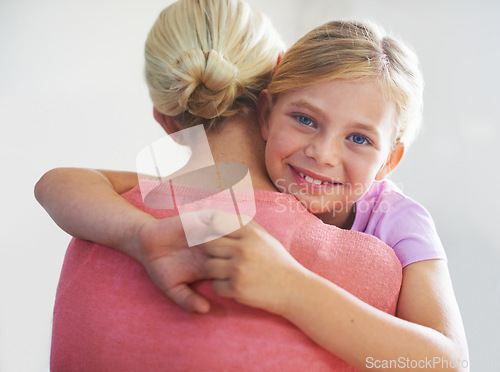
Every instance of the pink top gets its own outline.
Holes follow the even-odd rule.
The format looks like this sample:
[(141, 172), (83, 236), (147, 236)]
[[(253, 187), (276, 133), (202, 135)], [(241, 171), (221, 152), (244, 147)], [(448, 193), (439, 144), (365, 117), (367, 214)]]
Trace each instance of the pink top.
[[(319, 346), (288, 321), (271, 313), (242, 305), (230, 299), (220, 297), (213, 292), (209, 281), (201, 282), (193, 286), (212, 302), (210, 314), (198, 315), (187, 313), (175, 305), (159, 291), (149, 278), (143, 266), (129, 257), (112, 249), (87, 241), (73, 239), (68, 247), (58, 287), (54, 311), (51, 357), (51, 371), (248, 371), (351, 371), (355, 369)], [(395, 314), (402, 277), (401, 266), (392, 249), (373, 236), (325, 225), (316, 217), (306, 212), (293, 196), (272, 192), (256, 191), (256, 221), (277, 238), (301, 264), (338, 285), (369, 304), (390, 314)], [(158, 218), (176, 215), (175, 210), (153, 210), (143, 206), (140, 191), (136, 188), (123, 195), (128, 201)], [(185, 190), (184, 197), (188, 198), (192, 190)]]
[(374, 182), (369, 190), (356, 204), (356, 216), (351, 230), (362, 232), (375, 236), (393, 248), (403, 267), (415, 262), (432, 259), (446, 259), (446, 255), (438, 235), (432, 218), (425, 208), (403, 194), (395, 184), (388, 180)]

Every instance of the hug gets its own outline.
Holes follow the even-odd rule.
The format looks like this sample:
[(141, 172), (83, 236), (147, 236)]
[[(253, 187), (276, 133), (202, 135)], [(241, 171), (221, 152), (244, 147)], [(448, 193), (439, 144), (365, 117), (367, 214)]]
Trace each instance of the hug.
[[(157, 178), (126, 172), (66, 168), (48, 171), (34, 188), (37, 199), (60, 227), (75, 237), (68, 247), (56, 296), (51, 353), (51, 371), (306, 371), (350, 371), (371, 369), (368, 360), (424, 360), (438, 357), (444, 360), (468, 360), (466, 338), (447, 267), (446, 255), (429, 213), (387, 178), (400, 162), (416, 134), (421, 121), (423, 80), (416, 54), (401, 41), (387, 35), (380, 27), (366, 22), (332, 21), (313, 29), (287, 50), (268, 19), (240, 0), (180, 0), (162, 11), (149, 33), (145, 47), (145, 72), (155, 119), (168, 135), (202, 124), (215, 163), (240, 163), (248, 168), (253, 190), (235, 191), (237, 200), (255, 204), (255, 217), (239, 229), (224, 234), (234, 201), (208, 193), (203, 182), (175, 183), (175, 198), (188, 204), (206, 196), (218, 208), (190, 217), (195, 229), (206, 230), (219, 237), (194, 246), (187, 244), (179, 209), (155, 209), (145, 203), (141, 190), (145, 182), (157, 182)], [(195, 146), (184, 170), (196, 168), (196, 159), (202, 156)], [(458, 370), (459, 366), (449, 363), (448, 370)]]

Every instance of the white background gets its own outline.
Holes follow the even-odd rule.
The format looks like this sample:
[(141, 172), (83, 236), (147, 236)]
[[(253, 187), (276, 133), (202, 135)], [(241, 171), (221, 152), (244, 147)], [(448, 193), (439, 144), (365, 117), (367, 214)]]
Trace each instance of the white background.
[[(143, 42), (158, 13), (171, 2), (155, 0), (98, 0), (76, 1), (50, 0), (3, 0), (0, 4), (0, 160), (1, 164), (0, 309), (0, 371), (48, 371), (52, 310), (58, 278), (69, 237), (54, 224), (33, 197), (33, 186), (44, 172), (54, 167), (69, 166), (135, 170), (135, 155), (147, 144), (159, 138), (162, 133), (152, 117), (152, 109), (142, 75)], [(468, 336), (472, 365), (476, 371), (500, 371), (500, 279), (496, 272), (500, 263), (500, 245), (497, 239), (500, 179), (498, 172), (500, 127), (499, 70), (500, 3), (493, 0), (461, 1), (331, 0), (285, 1), (249, 0), (251, 5), (269, 15), (288, 45), (313, 27), (330, 20), (345, 17), (361, 17), (379, 22), (413, 46), (420, 58), (426, 82), (424, 128), (393, 178), (411, 196), (427, 207), (433, 216), (448, 255), (451, 274)]]

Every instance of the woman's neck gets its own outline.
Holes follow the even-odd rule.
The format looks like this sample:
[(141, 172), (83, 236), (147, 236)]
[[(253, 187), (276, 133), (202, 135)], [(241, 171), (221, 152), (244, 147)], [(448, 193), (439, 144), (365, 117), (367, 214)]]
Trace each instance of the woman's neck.
[(224, 123), (222, 129), (207, 134), (208, 139), (212, 154), (215, 162), (238, 162), (243, 164), (248, 167), (251, 177), (254, 190), (261, 190), (276, 191), (276, 189), (270, 180), (266, 171), (264, 157), (265, 143), (261, 135), (256, 115), (251, 113), (243, 117), (239, 117), (228, 120)]

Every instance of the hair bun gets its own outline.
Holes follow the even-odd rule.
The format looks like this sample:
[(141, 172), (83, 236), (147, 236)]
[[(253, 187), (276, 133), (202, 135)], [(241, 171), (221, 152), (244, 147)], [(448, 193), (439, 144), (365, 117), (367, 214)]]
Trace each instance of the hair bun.
[(170, 72), (175, 82), (171, 88), (179, 93), (179, 112), (187, 110), (194, 115), (209, 119), (219, 116), (224, 116), (224, 113), (237, 96), (239, 91), (237, 79), (238, 70), (236, 66), (215, 50), (210, 51), (205, 53), (198, 49), (191, 49), (182, 53), (170, 68)]
[(215, 50), (211, 50), (208, 54), (206, 60), (206, 66), (201, 81), (209, 89), (215, 91), (221, 90), (226, 88), (234, 83), (236, 79), (238, 71), (236, 66)]

